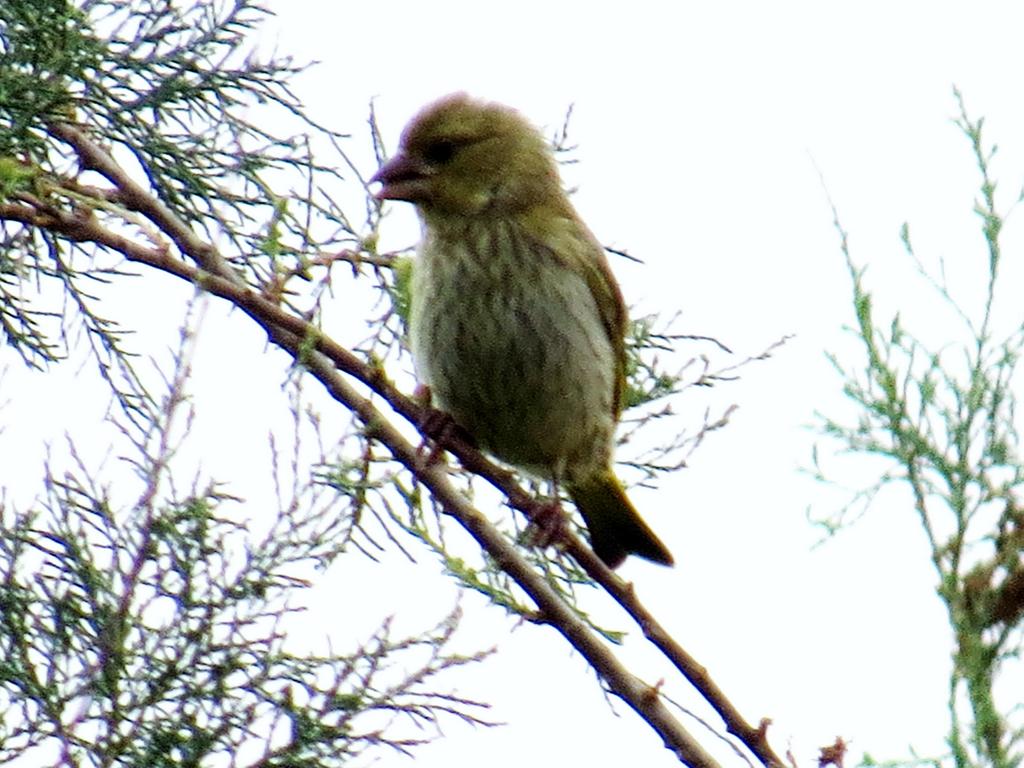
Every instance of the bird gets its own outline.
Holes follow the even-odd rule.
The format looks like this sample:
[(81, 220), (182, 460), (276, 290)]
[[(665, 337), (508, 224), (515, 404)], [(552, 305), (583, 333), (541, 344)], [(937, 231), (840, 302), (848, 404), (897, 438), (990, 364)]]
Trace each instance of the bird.
[(672, 554), (636, 511), (612, 467), (615, 434), (625, 387), (627, 308), (600, 243), (580, 218), (563, 187), (552, 148), (538, 129), (515, 109), (458, 92), (444, 96), (421, 109), (402, 131), (398, 151), (369, 180), (380, 185), (375, 198), (412, 203), (418, 213), (422, 232), (411, 276), (408, 335), (415, 373), (436, 406), (488, 453), (528, 474), (563, 486), (584, 519), (595, 554), (612, 569), (632, 554), (663, 565), (673, 565)]

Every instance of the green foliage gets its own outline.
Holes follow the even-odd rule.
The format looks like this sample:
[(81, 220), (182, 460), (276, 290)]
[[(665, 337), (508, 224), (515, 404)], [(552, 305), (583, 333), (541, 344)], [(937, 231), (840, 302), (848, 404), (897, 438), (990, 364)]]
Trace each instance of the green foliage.
[[(4, 538), (0, 539), (0, 659), (0, 697), (6, 714), (0, 734), (0, 762), (33, 756), (35, 750), (58, 746), (71, 763), (145, 767), (213, 764), (247, 750), (253, 759), (261, 755), (280, 765), (316, 760), (319, 765), (339, 765), (382, 741), (367, 712), (402, 710), (430, 722), (432, 699), (418, 684), (445, 668), (472, 660), (442, 653), (454, 627), (454, 618), (423, 639), (393, 638), (386, 626), (369, 642), (349, 655), (307, 656), (290, 653), (279, 625), (295, 612), (288, 597), (305, 584), (288, 573), (306, 561), (328, 561), (332, 556), (331, 523), (322, 519), (280, 520), (263, 540), (252, 540), (242, 528), (217, 514), (225, 499), (211, 487), (198, 496), (148, 509), (110, 512), (108, 503), (74, 479), (51, 480), (50, 507), (22, 514), (3, 509)], [(406, 653), (435, 642), (437, 654), (405, 683), (386, 672), (384, 657)], [(422, 738), (397, 739), (392, 746), (404, 751)]]
[(682, 383), (682, 375), (662, 370), (659, 355), (673, 352), (672, 342), (676, 339), (667, 331), (656, 327), (658, 317), (649, 315), (631, 320), (627, 332), (626, 385), (623, 392), (623, 410), (641, 406), (674, 394), (680, 390)]
[(163, 200), (182, 216), (220, 225), (243, 221), (265, 206), (261, 173), (276, 166), (302, 164), (300, 138), (279, 138), (246, 119), (246, 110), (259, 102), (295, 113), (298, 107), (284, 83), (301, 68), (284, 59), (271, 58), (262, 63), (256, 51), (245, 51), (246, 39), (267, 12), (253, 2), (174, 4), (156, 0), (130, 3), (92, 1), (81, 3), (2, 0), (0, 40), (0, 154), (31, 153), (34, 160), (53, 172), (62, 168), (47, 128), (56, 120), (71, 120), (92, 127), (112, 143), (132, 148)]
[[(403, 393), (410, 365), (401, 342), (409, 261), (377, 250), (380, 207), (341, 145), (342, 135), (319, 127), (288, 88), (301, 66), (261, 51), (250, 40), (267, 11), (251, 1), (83, 0), (73, 3), (0, 0), (0, 332), (29, 368), (85, 355), (114, 400), (108, 417), (125, 431), (128, 465), (146, 485), (138, 494), (124, 494), (125, 479), (88, 468), (47, 474), (44, 492), (27, 512), (2, 504), (0, 564), (5, 622), (0, 634), (0, 762), (58, 752), (67, 764), (333, 766), (374, 747), (404, 752), (435, 735), (446, 716), (478, 724), (479, 703), (432, 690), (435, 674), (481, 657), (448, 652), (457, 614), (415, 637), (395, 638), (387, 625), (350, 654), (301, 655), (285, 641), (309, 572), (329, 565), (343, 546), (370, 555), (412, 543), (438, 556), (450, 577), (511, 613), (551, 624), (564, 620), (562, 605), (518, 572), (515, 578), (453, 534), (473, 495), (473, 473), (455, 473), (465, 499), (428, 477), (409, 456), (418, 408)], [(178, 310), (163, 293), (168, 276), (180, 286), (219, 297), (287, 354), (281, 372), (296, 424), (339, 423), (344, 436), (285, 457), (294, 487), (282, 484), (274, 427), (271, 463), (280, 503), (269, 533), (256, 537), (239, 522), (246, 517), (213, 481), (179, 494), (168, 424), (185, 397), (186, 369), (167, 376), (146, 366), (153, 347), (118, 322), (125, 297), (157, 321)], [(724, 380), (753, 357), (716, 371), (703, 353), (676, 367), (669, 357), (680, 338), (645, 318), (632, 329), (629, 441), (653, 420), (675, 417), (668, 396)], [(597, 665), (602, 681), (641, 713), (661, 706), (655, 688), (645, 691), (592, 639), (590, 615), (577, 605), (577, 586), (594, 584), (573, 561), (533, 547), (526, 556), (575, 613), (565, 638)], [(632, 461), (643, 480), (679, 467), (704, 435), (728, 423), (729, 408), (716, 420), (703, 410), (701, 427)], [(340, 338), (321, 309), (338, 295), (342, 315), (363, 339)], [(297, 394), (314, 375), (332, 399), (324, 416)], [(481, 472), (510, 497), (525, 496), (511, 474), (486, 465)], [(650, 721), (672, 749), (686, 743), (666, 712)], [(358, 221), (336, 203), (355, 191), (364, 206)], [(502, 535), (516, 539), (526, 525), (514, 516)], [(386, 155), (371, 119), (376, 160)], [(191, 349), (180, 349), (174, 362), (182, 369)], [(370, 537), (365, 526), (378, 526), (386, 542)], [(251, 411), (255, 421), (269, 419), (261, 404)], [(636, 596), (617, 592), (628, 611)], [(751, 749), (765, 754), (763, 733)]]
[[(348, 654), (297, 653), (288, 638), (301, 610), (293, 605), (310, 583), (302, 575), (326, 569), (350, 539), (352, 521), (332, 504), (317, 504), (310, 487), (299, 486), (260, 536), (233, 520), (233, 500), (212, 482), (180, 496), (159, 489), (174, 488), (174, 415), (186, 402), (172, 391), (146, 435), (127, 425), (124, 437), (139, 455), (130, 458), (143, 485), (135, 503), (123, 504), (82, 464), (45, 477), (46, 495), (25, 512), (0, 502), (0, 686), (0, 762), (38, 759), (57, 750), (68, 764), (98, 764), (136, 768), (163, 766), (340, 764), (381, 746), (404, 753), (433, 737), (439, 718), (451, 715), (478, 724), (480, 703), (431, 690), (430, 683), (442, 671), (479, 660), (484, 654), (456, 654), (447, 650), (459, 621), (457, 611), (421, 635), (396, 638), (388, 623)], [(382, 727), (380, 715), (391, 718), (400, 712), (414, 728)], [(175, 388), (187, 377), (181, 368), (169, 380)]]
[[(172, 213), (212, 240), (231, 245), (233, 266), (259, 284), (274, 284), (281, 273), (304, 274), (308, 259), (359, 240), (331, 200), (340, 172), (313, 162), (310, 135), (332, 143), (343, 137), (313, 124), (288, 88), (288, 80), (303, 69), (286, 58), (264, 55), (247, 41), (268, 12), (253, 1), (172, 4), (162, 0), (55, 2), (0, 0), (0, 156), (7, 164), (0, 172), (0, 198), (72, 206), (166, 243), (152, 231), (162, 224), (138, 217), (130, 192), (96, 198), (96, 189), (82, 186), (66, 140), (54, 138), (61, 124), (84, 125), (116, 157), (130, 158), (144, 170), (147, 183)], [(32, 366), (41, 366), (65, 356), (62, 347), (81, 323), (129, 409), (141, 393), (117, 324), (100, 313), (87, 286), (92, 280), (106, 281), (114, 268), (95, 247), (48, 236), (44, 230), (0, 217), (0, 298), (0, 333)], [(17, 164), (32, 169), (37, 188), (28, 189)], [(32, 290), (23, 279), (31, 274), (39, 288)], [(257, 105), (264, 119), (250, 119)], [(63, 309), (63, 292), (72, 311)]]
[(36, 168), (30, 164), (22, 162), (10, 157), (0, 157), (0, 201), (4, 201), (14, 193), (32, 189), (33, 181), (39, 176)]
[[(359, 544), (360, 504), (348, 514), (337, 507), (353, 496), (323, 493), (323, 484), (302, 481), (296, 442), (292, 499), (279, 482), (280, 509), (261, 536), (246, 530), (243, 514), (214, 481), (179, 494), (171, 416), (183, 406), (191, 330), (187, 322), (172, 375), (150, 371), (101, 297), (107, 285), (126, 278), (130, 248), (142, 248), (206, 267), (184, 240), (208, 238), (203, 254), (222, 247), (248, 296), (269, 296), (285, 306), (299, 298), (284, 287), (293, 277), (308, 278), (310, 263), (330, 268), (334, 253), (363, 241), (331, 198), (341, 173), (313, 163), (311, 144), (341, 138), (309, 121), (286, 83), (300, 68), (275, 57), (262, 58), (246, 41), (267, 12), (251, 1), (176, 3), (161, 0), (54, 2), (0, 0), (0, 337), (31, 367), (41, 368), (83, 348), (115, 399), (110, 418), (123, 429), (119, 452), (145, 486), (132, 494), (130, 471), (107, 477), (81, 462), (40, 479), (44, 492), (24, 511), (0, 498), (0, 761), (40, 762), (57, 753), (66, 764), (125, 766), (218, 765), (338, 765), (371, 749), (404, 752), (436, 736), (445, 716), (480, 724), (478, 702), (435, 691), (434, 676), (482, 657), (449, 652), (458, 612), (416, 636), (396, 636), (387, 624), (348, 653), (302, 654), (288, 640), (309, 575), (328, 567), (345, 545)], [(87, 135), (111, 160), (109, 167), (87, 162), (64, 128)], [(315, 316), (326, 281), (302, 297), (302, 317)], [(105, 233), (100, 242), (54, 225), (60, 219)], [(295, 133), (273, 134), (267, 126), (292, 126)], [(296, 372), (288, 391), (299, 390), (303, 378)]]
[[(997, 682), (1024, 653), (1020, 630), (1024, 621), (1024, 601), (1019, 586), (1024, 580), (1024, 516), (1020, 511), (1024, 484), (1024, 466), (1016, 417), (1019, 385), (1014, 376), (1024, 347), (1024, 325), (998, 330), (993, 319), (1002, 255), (1000, 241), (1005, 219), (997, 208), (990, 166), (993, 153), (982, 139), (982, 122), (969, 119), (958, 91), (959, 126), (971, 144), (981, 177), (981, 196), (976, 204), (986, 257), (979, 265), (985, 290), (979, 310), (966, 311), (946, 281), (944, 268), (937, 277), (917, 258), (907, 224), (899, 236), (924, 281), (932, 287), (961, 325), (963, 340), (933, 349), (911, 331), (912, 322), (896, 313), (888, 322), (876, 316), (864, 269), (853, 262), (845, 232), (836, 220), (852, 284), (856, 325), (851, 331), (860, 340), (863, 356), (860, 365), (846, 365), (835, 356), (829, 357), (843, 379), (843, 391), (857, 406), (859, 415), (853, 424), (824, 417), (820, 429), (850, 452), (877, 456), (885, 462), (878, 481), (861, 491), (837, 517), (822, 521), (830, 534), (840, 529), (854, 507), (867, 507), (884, 487), (897, 484), (910, 489), (913, 509), (927, 539), (938, 580), (937, 592), (946, 607), (956, 649), (950, 679), (950, 759), (957, 768), (1016, 768), (1024, 759), (1024, 730), (1018, 696), (997, 695)], [(828, 479), (819, 467), (819, 479)]]
[(90, 98), (82, 87), (102, 67), (104, 44), (94, 33), (87, 14), (69, 2), (29, 0), (3, 0), (0, 4), (0, 73), (0, 104), (4, 105), (0, 120), (0, 155), (20, 155), (24, 160), (39, 161), (49, 154), (44, 126), (47, 121), (74, 117), (77, 108)]
[(391, 293), (394, 309), (400, 320), (406, 336), (408, 338), (409, 313), (411, 298), (411, 284), (414, 261), (411, 257), (402, 257), (395, 260), (393, 268), (394, 278), (394, 284)]

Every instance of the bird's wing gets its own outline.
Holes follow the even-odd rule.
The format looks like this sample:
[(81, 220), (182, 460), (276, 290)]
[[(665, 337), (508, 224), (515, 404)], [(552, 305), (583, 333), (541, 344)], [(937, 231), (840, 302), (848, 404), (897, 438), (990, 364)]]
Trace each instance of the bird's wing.
[(563, 262), (567, 268), (581, 272), (595, 303), (602, 324), (613, 350), (616, 364), (613, 409), (617, 419), (623, 405), (622, 398), (626, 380), (626, 361), (625, 338), (628, 321), (627, 309), (620, 289), (611, 271), (603, 247), (578, 216), (568, 201), (564, 199), (564, 206), (557, 212), (546, 206), (535, 207), (520, 218), (520, 223), (528, 235), (544, 246), (553, 257)]
[(604, 249), (591, 232), (584, 227), (580, 261), (583, 266), (586, 281), (598, 309), (601, 321), (613, 349), (616, 365), (613, 407), (617, 419), (621, 411), (623, 390), (626, 382), (626, 361), (625, 338), (628, 321), (628, 314), (624, 299), (606, 258)]

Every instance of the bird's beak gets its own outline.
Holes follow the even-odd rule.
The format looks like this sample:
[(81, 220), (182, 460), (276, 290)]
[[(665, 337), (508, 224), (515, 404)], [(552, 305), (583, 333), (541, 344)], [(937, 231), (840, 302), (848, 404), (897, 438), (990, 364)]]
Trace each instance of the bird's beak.
[(389, 199), (416, 202), (424, 199), (428, 193), (428, 184), (433, 173), (432, 168), (421, 161), (399, 153), (380, 168), (370, 180), (370, 183), (379, 183), (382, 187), (373, 195), (377, 199), (382, 200)]

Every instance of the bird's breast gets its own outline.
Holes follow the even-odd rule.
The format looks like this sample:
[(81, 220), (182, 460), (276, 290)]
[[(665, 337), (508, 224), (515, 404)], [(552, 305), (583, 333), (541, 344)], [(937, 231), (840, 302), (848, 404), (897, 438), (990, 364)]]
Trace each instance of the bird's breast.
[(542, 475), (560, 471), (580, 455), (608, 457), (614, 424), (613, 401), (616, 366), (613, 349), (583, 274), (567, 259), (507, 223), (466, 229), (461, 237), (426, 236), (413, 272), (410, 321), (412, 350), (418, 377), (431, 388), (436, 406), (446, 411), (484, 447), (502, 459)]

